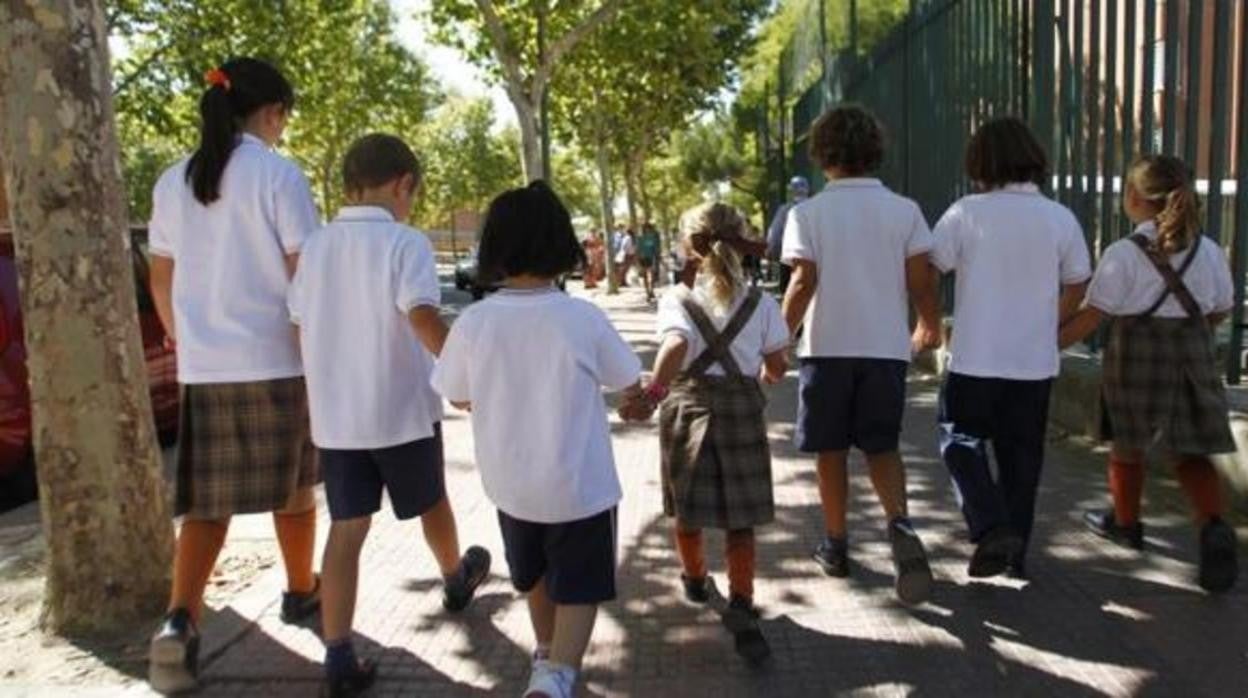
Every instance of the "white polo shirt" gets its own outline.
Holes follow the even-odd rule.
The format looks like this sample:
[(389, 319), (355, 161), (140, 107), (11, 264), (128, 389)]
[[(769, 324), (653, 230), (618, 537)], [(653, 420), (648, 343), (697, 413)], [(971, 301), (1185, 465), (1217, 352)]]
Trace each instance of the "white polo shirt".
[(1033, 183), (1018, 183), (985, 193), (967, 196), (954, 203), (935, 226), (935, 245), (930, 259), (941, 272), (956, 272), (955, 308), (950, 370), (961, 375), (1018, 380), (1044, 380), (1058, 375), (1060, 367), (1058, 340), (1060, 295), (1062, 286), (1086, 282), (1091, 275), (1089, 252), (1077, 219), (1067, 208), (1043, 195)]
[[(1087, 304), (1113, 316), (1139, 315), (1147, 311), (1160, 298), (1166, 287), (1164, 280), (1144, 253), (1129, 238), (1112, 243), (1105, 251), (1089, 287)], [(1191, 265), (1182, 278), (1205, 315), (1228, 312), (1235, 306), (1233, 280), (1224, 251), (1215, 241), (1204, 237)], [(1163, 318), (1184, 318), (1188, 315), (1178, 300), (1171, 294), (1154, 315)], [(1152, 221), (1139, 225), (1135, 231), (1154, 240), (1158, 231)], [(1188, 249), (1170, 257), (1171, 264), (1177, 272), (1187, 256)]]
[(782, 261), (791, 264), (797, 261), (814, 262), (819, 277), (816, 292), (805, 318), (805, 328), (797, 352), (801, 358), (820, 357), (873, 358), (909, 361), (911, 357), (906, 259), (929, 252), (933, 241), (918, 204), (887, 189), (877, 178), (849, 178), (831, 181), (819, 195), (795, 205), (789, 213), (782, 249)]
[(175, 266), (172, 296), (177, 339), (178, 379), (183, 384), (250, 382), (302, 376), (300, 356), (288, 316), (286, 300), (289, 282), (285, 256), (299, 253), (307, 236), (321, 224), (308, 182), (298, 167), (269, 148), (259, 139), (246, 133), (232, 154), (221, 181), (220, 199), (206, 207), (196, 199), (186, 177), (187, 158), (163, 172), (153, 192), (153, 212), (149, 227), (149, 245), (152, 254), (173, 259)]
[(613, 457), (606, 407), (600, 388), (619, 390), (634, 384), (640, 378), (641, 362), (599, 308), (585, 301), (571, 298), (552, 288), (529, 292), (503, 291), (468, 308), (455, 322), (433, 375), (433, 386), (450, 401), (471, 402), (476, 458), (486, 494), (497, 508), (515, 518), (538, 523), (570, 522), (593, 516), (615, 505), (623, 497)]
[(425, 235), (397, 222), (385, 209), (365, 206), (343, 208), (335, 220), (312, 235), (304, 248), (289, 297), (290, 317), (299, 327), (309, 399), (312, 439), (319, 448), (346, 450), (381, 449), (434, 436), (434, 424), (442, 420), (442, 401), (429, 382), (435, 361), (418, 339), (407, 315), (412, 309), (423, 306), (438, 307), (441, 297), (434, 250)]
[[(691, 292), (681, 285), (666, 292), (660, 301), (656, 319), (660, 343), (670, 332), (684, 337), (688, 343), (688, 349), (681, 370), (687, 369), (706, 349), (707, 345), (696, 325), (683, 307), (682, 300), (688, 294), (703, 308), (717, 331), (721, 331), (744, 302), (748, 294), (748, 289), (741, 289), (725, 313), (714, 313), (708, 294), (698, 286)], [(730, 353), (745, 376), (753, 377), (758, 375), (766, 355), (786, 348), (790, 340), (790, 335), (779, 305), (770, 294), (763, 293), (756, 309), (730, 346)], [(725, 371), (717, 362), (706, 371), (711, 375), (724, 375)]]

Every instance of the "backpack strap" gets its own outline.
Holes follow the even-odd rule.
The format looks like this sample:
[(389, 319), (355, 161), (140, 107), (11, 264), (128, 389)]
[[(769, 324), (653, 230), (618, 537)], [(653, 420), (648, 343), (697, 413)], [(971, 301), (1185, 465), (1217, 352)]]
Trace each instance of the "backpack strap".
[(761, 290), (751, 289), (741, 306), (731, 318), (722, 331), (717, 331), (706, 312), (687, 293), (681, 300), (682, 306), (697, 328), (707, 346), (705, 350), (693, 361), (685, 372), (689, 376), (700, 377), (715, 363), (720, 364), (727, 374), (734, 376), (744, 375), (730, 350), (732, 344), (753, 315), (761, 299)]
[(1149, 317), (1155, 314), (1170, 296), (1174, 295), (1191, 319), (1201, 319), (1204, 315), (1198, 303), (1183, 280), (1183, 278), (1193, 263), (1204, 235), (1199, 235), (1194, 239), (1179, 269), (1175, 270), (1168, 260), (1161, 254), (1155, 251), (1151, 243), (1147, 237), (1139, 233), (1129, 236), (1133, 243), (1137, 245), (1153, 265), (1156, 270), (1162, 277), (1167, 287), (1161, 296), (1142, 316)]

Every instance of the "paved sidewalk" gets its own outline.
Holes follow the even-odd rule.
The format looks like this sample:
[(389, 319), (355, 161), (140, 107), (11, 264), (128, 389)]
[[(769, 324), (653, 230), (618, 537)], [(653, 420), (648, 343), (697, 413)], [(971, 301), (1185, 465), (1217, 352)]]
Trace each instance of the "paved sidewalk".
[[(795, 400), (793, 378), (772, 391), (771, 414), (778, 521), (760, 532), (758, 598), (776, 657), (769, 669), (754, 672), (741, 665), (713, 612), (683, 603), (668, 522), (661, 516), (655, 427), (613, 424), (617, 460), (626, 495), (620, 510), (620, 601), (604, 608), (586, 666), (585, 696), (820, 696), (847, 693), (858, 695), (1118, 695), (1241, 696), (1248, 693), (1248, 598), (1243, 589), (1218, 599), (1204, 596), (1193, 585), (1194, 535), (1179, 509), (1151, 510), (1149, 552), (1140, 555), (1108, 548), (1081, 531), (1080, 510), (1105, 500), (1099, 458), (1073, 447), (1054, 445), (1041, 499), (1029, 584), (969, 582), (964, 572), (969, 549), (946, 476), (936, 454), (934, 422), (935, 385), (929, 378), (913, 378), (903, 448), (910, 467), (914, 517), (935, 563), (938, 580), (933, 602), (912, 611), (896, 604), (891, 597), (891, 566), (880, 514), (860, 461), (855, 461), (851, 525), (855, 572), (848, 582), (823, 577), (808, 556), (821, 531), (813, 464), (790, 447)], [(400, 524), (385, 514), (378, 517), (364, 555), (357, 623), (358, 650), (381, 658), (381, 679), (374, 696), (518, 696), (527, 680), (531, 635), (523, 602), (509, 587), (494, 511), (483, 495), (472, 462), (471, 432), (464, 415), (451, 415), (445, 424), (449, 486), (464, 544), (484, 544), (495, 556), (495, 576), (470, 612), (453, 618), (441, 611), (436, 569), (415, 522)], [(277, 569), (265, 581), (209, 619), (204, 696), (307, 696), (318, 691), (322, 650), (315, 628), (284, 627), (276, 617)], [(635, 292), (613, 299), (600, 298), (618, 327), (650, 359), (653, 353), (652, 315)], [(719, 536), (712, 534), (707, 546), (721, 588), (725, 588)], [(1152, 499), (1173, 500), (1172, 485), (1162, 480)]]

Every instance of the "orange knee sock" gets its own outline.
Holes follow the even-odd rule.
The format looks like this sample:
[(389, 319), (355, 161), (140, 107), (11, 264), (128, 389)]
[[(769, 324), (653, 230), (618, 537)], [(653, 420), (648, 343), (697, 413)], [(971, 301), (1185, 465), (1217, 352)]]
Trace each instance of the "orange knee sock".
[(1202, 525), (1212, 518), (1222, 516), (1224, 509), (1220, 482), (1216, 470), (1208, 458), (1198, 457), (1181, 460), (1177, 467), (1177, 475), (1180, 483), (1190, 501), (1198, 521)]
[(1119, 460), (1110, 456), (1108, 470), (1109, 486), (1113, 502), (1115, 523), (1120, 526), (1134, 525), (1139, 522), (1144, 482), (1144, 463), (1132, 463)]
[(685, 529), (677, 525), (675, 533), (675, 540), (677, 549), (682, 565), (684, 573), (687, 577), (696, 579), (705, 577), (707, 573), (703, 547), (703, 537), (701, 529)]
[(754, 591), (753, 586), (755, 574), (755, 540), (753, 528), (730, 530), (727, 535), (726, 548), (730, 593), (735, 596), (739, 596), (752, 600)]
[(197, 624), (202, 613), (203, 595), (228, 531), (228, 522), (212, 520), (187, 520), (182, 524), (176, 544), (171, 595), (169, 609), (186, 609)]
[(274, 512), (274, 523), (278, 541), (285, 564), (288, 579), (287, 590), (293, 593), (307, 593), (313, 591), (316, 585), (316, 579), (312, 570), (316, 532), (316, 508), (297, 513)]

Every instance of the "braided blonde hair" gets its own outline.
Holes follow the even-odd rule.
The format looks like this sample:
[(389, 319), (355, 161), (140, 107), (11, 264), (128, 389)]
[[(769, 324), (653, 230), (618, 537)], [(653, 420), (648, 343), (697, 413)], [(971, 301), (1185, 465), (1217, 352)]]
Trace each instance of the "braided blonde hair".
[(716, 202), (697, 206), (685, 212), (681, 218), (682, 239), (686, 249), (700, 260), (699, 273), (707, 273), (709, 297), (718, 311), (725, 312), (731, 305), (739, 290), (744, 287), (744, 276), (740, 254), (727, 240), (742, 237), (745, 231), (745, 220), (735, 208), (726, 204)]
[(1128, 172), (1128, 182), (1142, 198), (1161, 208), (1155, 218), (1158, 232), (1154, 250), (1168, 255), (1176, 253), (1188, 247), (1199, 233), (1201, 225), (1201, 203), (1194, 186), (1194, 176), (1187, 164), (1172, 155), (1142, 155), (1133, 163)]

